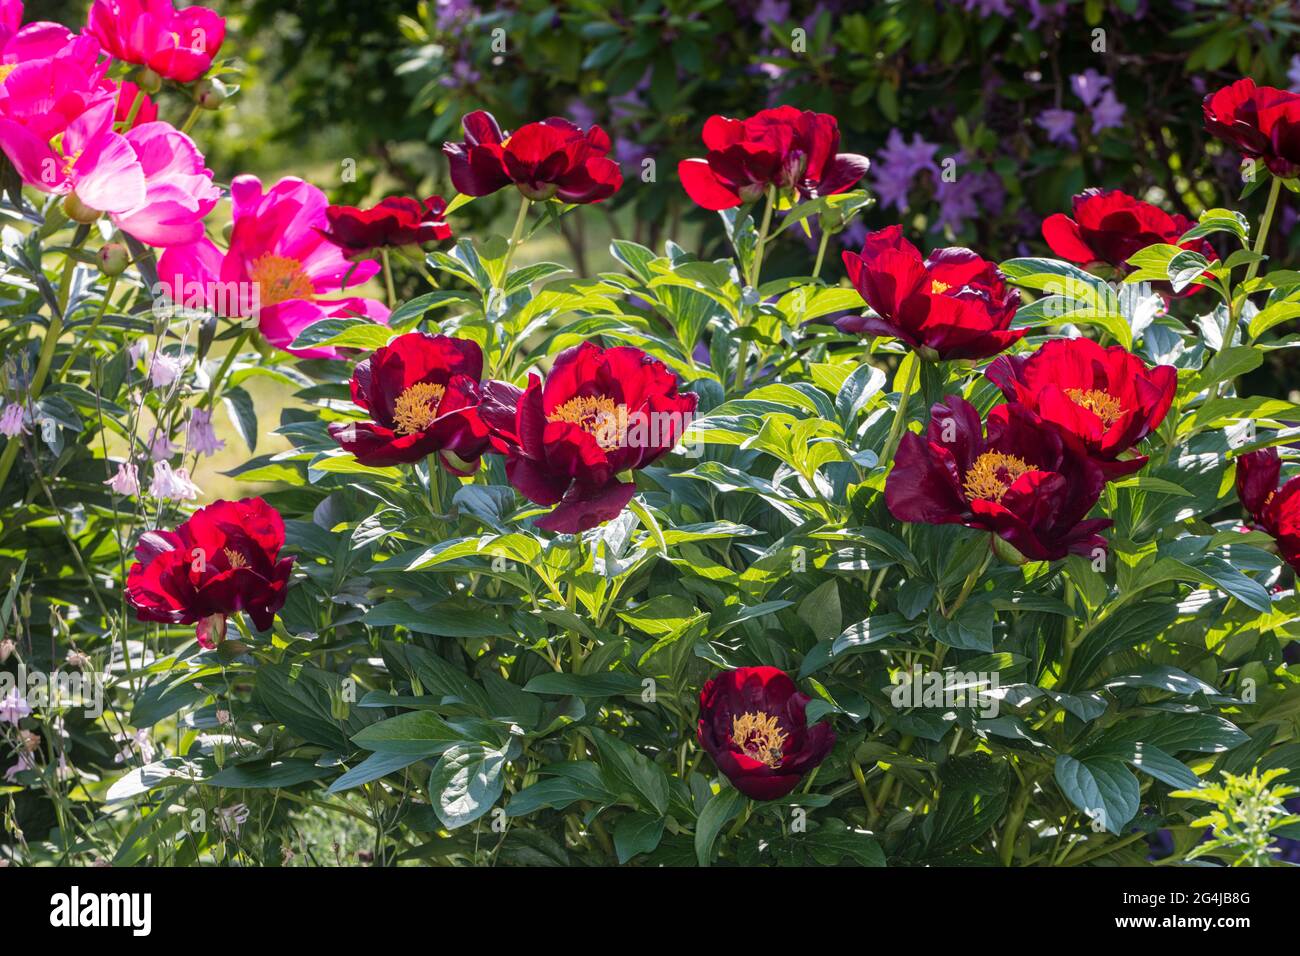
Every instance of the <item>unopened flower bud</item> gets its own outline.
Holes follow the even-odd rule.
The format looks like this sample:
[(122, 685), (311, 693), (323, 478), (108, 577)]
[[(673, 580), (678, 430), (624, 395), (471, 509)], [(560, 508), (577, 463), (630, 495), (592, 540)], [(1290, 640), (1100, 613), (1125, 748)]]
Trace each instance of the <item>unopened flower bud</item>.
[(73, 193), (69, 193), (65, 198), (62, 205), (64, 213), (73, 221), (84, 224), (92, 223), (99, 219), (101, 212), (88, 206)]
[(126, 269), (130, 262), (130, 252), (123, 243), (111, 242), (102, 246), (97, 254), (98, 265), (102, 273), (110, 277), (121, 275)]
[(211, 78), (205, 78), (197, 83), (194, 88), (194, 98), (199, 107), (206, 110), (217, 110), (228, 97), (228, 91), (226, 87), (219, 79)]
[(161, 88), (163, 78), (159, 73), (145, 66), (136, 73), (136, 84), (142, 91), (148, 94), (153, 94), (158, 92)]
[(15, 642), (11, 639), (0, 640), (0, 664), (7, 662), (8, 658), (12, 655), (15, 649)]

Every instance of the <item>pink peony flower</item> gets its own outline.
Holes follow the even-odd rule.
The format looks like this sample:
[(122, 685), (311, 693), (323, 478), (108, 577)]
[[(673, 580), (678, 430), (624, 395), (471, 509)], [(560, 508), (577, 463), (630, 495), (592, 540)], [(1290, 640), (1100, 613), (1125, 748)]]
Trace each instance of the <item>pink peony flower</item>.
[(69, 196), (69, 214), (80, 221), (91, 221), (106, 212), (118, 227), (151, 246), (193, 243), (203, 236), (203, 219), (221, 197), (195, 144), (186, 136), (163, 122), (146, 123), (120, 135), (113, 128), (116, 105), (114, 97), (105, 96), (68, 124), (57, 150), (26, 126), (0, 117), (0, 145), (26, 183), (46, 193)]
[(53, 56), (73, 37), (73, 33), (61, 24), (45, 21), (35, 22), (22, 26), (24, 6), (21, 0), (0, 0), (0, 80), (18, 63)]
[(163, 77), (184, 83), (192, 82), (208, 71), (224, 40), (226, 20), (211, 10), (201, 6), (193, 6), (177, 11), (170, 0), (95, 0), (89, 12), (87, 32), (97, 39), (107, 53), (124, 62), (147, 67)]
[(245, 174), (231, 182), (232, 230), (229, 249), (224, 253), (206, 237), (189, 245), (168, 247), (157, 264), (160, 281), (173, 303), (188, 308), (207, 308), (230, 318), (256, 318), (260, 332), (272, 346), (309, 358), (333, 358), (339, 355), (332, 347), (295, 350), (287, 348), (304, 328), (325, 318), (359, 317), (386, 325), (389, 310), (377, 301), (360, 297), (324, 298), (370, 280), (381, 268), (374, 260), (353, 264), (342, 248), (325, 238), (327, 199), (321, 190), (297, 178), (284, 178), (266, 191), (257, 177)]
[[(23, 129), (29, 139), (45, 144), (64, 131), (92, 105), (109, 98), (112, 93), (112, 85), (105, 75), (110, 62), (106, 59), (101, 62), (99, 45), (93, 37), (75, 36), (47, 56), (32, 59), (28, 49), (19, 49), (16, 34), (5, 46), (7, 52), (11, 47), (23, 59), (0, 65), (0, 119)], [(7, 128), (0, 139), (9, 155), (9, 141), (14, 134)]]

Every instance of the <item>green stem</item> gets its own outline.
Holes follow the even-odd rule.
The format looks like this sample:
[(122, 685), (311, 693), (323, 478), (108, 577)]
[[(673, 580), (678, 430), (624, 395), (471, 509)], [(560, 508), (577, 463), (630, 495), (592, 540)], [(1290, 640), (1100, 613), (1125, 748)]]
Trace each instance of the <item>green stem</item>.
[(920, 358), (913, 352), (911, 357), (911, 367), (900, 397), (898, 410), (881, 457), (881, 463), (886, 463), (892, 460), (902, 436), (906, 421), (908, 404), (919, 374)]
[(250, 330), (245, 328), (236, 339), (224, 358), (222, 363), (210, 384), (209, 389), (199, 405), (209, 410), (213, 408), (221, 386), (229, 370), (250, 334)]
[[(27, 404), (32, 405), (39, 398), (49, 372), (58, 341), (63, 331), (63, 319), (70, 293), (72, 275), (77, 261), (69, 255), (66, 260), (58, 292), (57, 305), (43, 340), (36, 368), (28, 389)], [(0, 454), (0, 489), (4, 486), (21, 445), (19, 436), (7, 440), (4, 450)]]
[[(775, 187), (768, 186), (766, 208), (759, 232), (753, 260), (745, 283), (748, 288), (756, 290), (760, 276), (768, 232), (770, 228), (775, 201)], [(734, 379), (734, 386), (737, 392), (741, 390), (745, 381), (745, 375), (748, 362), (749, 342), (745, 339), (741, 339), (738, 345), (737, 362)], [(742, 301), (741, 314), (743, 319), (744, 312), (743, 295), (745, 290), (742, 290)]]
[(85, 346), (93, 337), (105, 315), (118, 280), (118, 276), (111, 276), (103, 297), (101, 307), (96, 316), (79, 341), (75, 342), (73, 348), (61, 368), (59, 374), (60, 380), (66, 375)]
[(144, 101), (145, 97), (143, 90), (137, 88), (136, 93), (126, 118), (123, 124), (123, 130), (130, 130), (135, 121), (139, 110)]
[[(1273, 176), (1265, 209), (1252, 251), (1257, 255), (1262, 255), (1282, 185), (1279, 177)], [(1230, 296), (1228, 303), (1230, 315), (1228, 325), (1225, 331), (1221, 351), (1231, 347), (1239, 326), (1245, 299), (1250, 294), (1244, 291), (1242, 306), (1235, 306)], [(1249, 284), (1257, 275), (1262, 260), (1257, 259), (1248, 265), (1243, 285)], [(1219, 384), (1216, 391), (1222, 394), (1233, 385), (1235, 377)]]
[(509, 276), (510, 268), (517, 248), (521, 243), (521, 238), (527, 215), (531, 202), (527, 197), (523, 197), (511, 235), (502, 268), (501, 291), (504, 292), (504, 287)]
[(812, 275), (814, 279), (818, 278), (823, 264), (824, 257), (827, 247), (829, 238), (831, 234), (823, 228)]
[(384, 246), (381, 250), (381, 257), (385, 282), (387, 301), (388, 306), (390, 310), (396, 308), (396, 301), (392, 271), (391, 261), (388, 248)]
[(1032, 790), (1032, 780), (1026, 780), (1022, 785), (1009, 813), (999, 844), (998, 850), (1001, 863), (1005, 867), (1012, 865), (1016, 839), (1026, 813)]
[(180, 129), (180, 133), (188, 134), (195, 123), (203, 108), (196, 102), (191, 109)]

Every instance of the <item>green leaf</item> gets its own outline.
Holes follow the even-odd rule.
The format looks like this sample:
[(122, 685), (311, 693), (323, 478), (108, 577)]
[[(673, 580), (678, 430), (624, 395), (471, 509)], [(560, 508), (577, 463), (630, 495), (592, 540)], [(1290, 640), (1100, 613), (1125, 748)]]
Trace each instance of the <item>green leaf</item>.
[(328, 788), (328, 793), (338, 793), (368, 783), (405, 768), (423, 759), (425, 755), (420, 755), (386, 751), (370, 753), (363, 761), (340, 776)]
[(711, 797), (702, 810), (696, 823), (694, 838), (694, 844), (697, 860), (700, 866), (707, 867), (711, 864), (714, 844), (721, 831), (741, 810), (747, 798), (738, 791), (729, 787), (726, 787)]
[(635, 811), (620, 818), (614, 829), (613, 840), (619, 864), (624, 864), (639, 854), (651, 852), (658, 847), (663, 835), (666, 819)]
[(211, 785), (236, 789), (242, 788), (259, 789), (289, 787), (330, 775), (333, 771), (328, 767), (317, 766), (314, 761), (294, 758), (281, 758), (269, 761), (263, 761), (226, 767), (206, 782)]
[(465, 740), (465, 732), (458, 727), (453, 726), (429, 711), (421, 710), (398, 715), (371, 725), (353, 736), (352, 742), (366, 750), (417, 757), (426, 757), (441, 753), (453, 744)]
[(669, 789), (668, 778), (664, 770), (621, 739), (599, 728), (586, 728), (586, 732), (591, 736), (596, 746), (601, 765), (604, 769), (611, 785), (618, 788), (638, 805), (653, 810), (661, 816), (667, 812)]
[(561, 810), (578, 801), (587, 801), (600, 805), (612, 804), (618, 797), (606, 787), (600, 766), (590, 761), (573, 762), (546, 765), (542, 771), (556, 776), (538, 782), (519, 791), (508, 801), (506, 809), (509, 816), (514, 817), (524, 816), (546, 807)]
[(1115, 835), (1120, 835), (1123, 827), (1136, 815), (1140, 801), (1140, 791), (1137, 779), (1118, 758), (1101, 756), (1079, 760), (1064, 753), (1057, 757), (1055, 765), (1055, 778), (1063, 793), (1071, 803), (1091, 819)]
[(490, 810), (504, 789), (504, 771), (508, 762), (518, 750), (517, 740), (512, 739), (504, 748), (490, 749), (478, 744), (461, 744), (448, 749), (430, 774), (429, 790), (437, 816), (448, 829), (455, 829), (472, 822)]
[(640, 679), (632, 675), (619, 673), (575, 674), (552, 672), (538, 675), (530, 680), (523, 688), (528, 693), (552, 695), (568, 695), (584, 698), (600, 698), (619, 696), (639, 695), (642, 689)]

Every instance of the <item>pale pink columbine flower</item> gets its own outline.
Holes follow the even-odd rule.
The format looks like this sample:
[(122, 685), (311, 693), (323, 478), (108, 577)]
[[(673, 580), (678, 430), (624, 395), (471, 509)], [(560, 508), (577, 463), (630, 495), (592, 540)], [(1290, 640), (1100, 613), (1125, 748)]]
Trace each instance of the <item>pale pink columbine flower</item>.
[(382, 303), (362, 297), (335, 298), (343, 288), (363, 284), (379, 272), (377, 261), (351, 262), (342, 248), (325, 238), (327, 199), (322, 191), (298, 178), (284, 178), (265, 192), (258, 177), (247, 175), (235, 178), (231, 184), (232, 230), (229, 248), (225, 253), (206, 237), (187, 246), (169, 245), (158, 262), (158, 276), (172, 302), (186, 309), (209, 309), (229, 318), (255, 318), (260, 332), (271, 345), (307, 358), (337, 358), (339, 353), (331, 347), (290, 351), (289, 346), (304, 328), (324, 318), (353, 316), (387, 324), (389, 311)]
[(179, 450), (166, 433), (155, 427), (151, 432), (148, 442), (151, 461), (160, 462), (168, 460), (177, 454)]
[(0, 698), (0, 723), (8, 723), (17, 725), (19, 721), (32, 713), (32, 709), (18, 689), (14, 687), (5, 697)]
[(200, 490), (191, 480), (186, 467), (173, 470), (167, 461), (160, 461), (155, 464), (154, 475), (150, 488), (150, 495), (161, 500), (192, 501), (197, 499)]
[(0, 433), (8, 438), (13, 438), (20, 434), (30, 432), (25, 423), (25, 413), (23, 407), (17, 403), (8, 403), (0, 414)]
[(203, 219), (221, 197), (201, 154), (189, 138), (164, 122), (143, 123), (121, 135), (113, 130), (116, 98), (110, 95), (91, 105), (67, 126), (55, 150), (54, 144), (21, 124), (0, 116), (0, 145), (26, 183), (41, 191), (69, 197), (64, 209), (77, 221), (90, 222), (107, 213), (118, 227), (148, 245), (159, 246), (193, 243), (203, 236)]
[(132, 462), (120, 462), (117, 472), (109, 479), (103, 482), (116, 494), (126, 497), (131, 497), (139, 494), (138, 466)]
[(152, 356), (149, 369), (149, 377), (152, 386), (156, 388), (164, 388), (174, 383), (180, 376), (182, 369), (182, 364), (178, 358), (159, 351)]
[(212, 423), (212, 411), (196, 408), (191, 413), (187, 431), (187, 445), (197, 455), (212, 455), (221, 450), (225, 447), (225, 441), (217, 438)]
[(115, 740), (123, 745), (114, 759), (115, 763), (121, 764), (132, 758), (137, 750), (143, 763), (151, 763), (156, 755), (156, 749), (150, 738), (147, 729), (140, 729), (132, 733), (121, 732), (115, 735)]
[(244, 803), (239, 803), (227, 808), (217, 808), (217, 817), (218, 825), (222, 832), (232, 836), (238, 836), (240, 829), (250, 816), (249, 808)]
[(132, 364), (138, 364), (149, 349), (148, 341), (144, 338), (139, 338), (132, 342), (127, 351)]
[(7, 783), (14, 783), (18, 774), (22, 772), (37, 769), (35, 762), (34, 757), (30, 752), (19, 752), (17, 762), (5, 771), (5, 779)]

